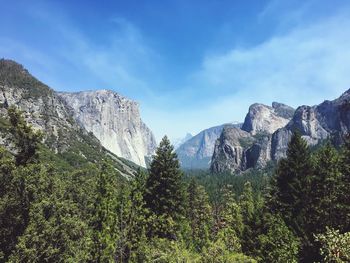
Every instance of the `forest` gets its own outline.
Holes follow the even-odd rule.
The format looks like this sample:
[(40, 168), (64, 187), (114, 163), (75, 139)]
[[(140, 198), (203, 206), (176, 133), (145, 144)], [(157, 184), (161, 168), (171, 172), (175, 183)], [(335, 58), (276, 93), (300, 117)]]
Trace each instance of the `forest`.
[(346, 140), (342, 147), (335, 148), (330, 140), (312, 150), (302, 138), (299, 132), (295, 131), (289, 144), (286, 158), (261, 170), (251, 170), (239, 175), (227, 174), (213, 175), (206, 171), (182, 171), (173, 147), (167, 137), (162, 138), (148, 170), (140, 169), (134, 178), (124, 178), (113, 168), (112, 161), (107, 155), (100, 163), (87, 162), (83, 163), (70, 162), (51, 151), (41, 143), (42, 134), (33, 130), (26, 122), (19, 111), (11, 107), (8, 111), (9, 130), (11, 135), (11, 150), (0, 148), (0, 262), (219, 262), (350, 262), (350, 140)]

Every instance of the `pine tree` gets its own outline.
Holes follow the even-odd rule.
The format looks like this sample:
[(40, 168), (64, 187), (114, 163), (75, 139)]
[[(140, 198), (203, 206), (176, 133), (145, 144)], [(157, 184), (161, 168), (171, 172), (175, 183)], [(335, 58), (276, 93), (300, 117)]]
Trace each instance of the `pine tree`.
[(19, 111), (14, 107), (9, 107), (8, 112), (9, 118), (11, 125), (10, 131), (13, 136), (13, 141), (18, 151), (18, 152), (15, 156), (17, 165), (24, 165), (28, 163), (33, 162), (37, 159), (37, 155), (38, 143), (40, 142), (42, 135), (40, 132), (34, 132), (31, 126), (28, 125), (22, 116), (20, 111)]
[(350, 185), (350, 136), (349, 134), (346, 138), (345, 143), (341, 151), (341, 170), (342, 174), (340, 190), (339, 196), (340, 196), (339, 208), (341, 211), (339, 218), (340, 221), (343, 222), (342, 227), (344, 232), (350, 232), (350, 191), (349, 193)]
[(198, 185), (193, 177), (187, 189), (188, 197), (187, 218), (189, 221), (191, 229), (191, 236), (192, 242), (198, 252), (203, 248), (209, 242), (210, 232), (212, 225), (211, 207), (208, 200), (208, 196), (203, 186)]
[(254, 204), (253, 191), (251, 183), (248, 180), (244, 185), (243, 193), (242, 194), (239, 199), (239, 202), (242, 212), (243, 219), (245, 223), (246, 223), (250, 222), (253, 216), (254, 210)]
[(310, 214), (313, 227), (312, 228), (314, 232), (321, 233), (325, 231), (327, 226), (332, 228), (337, 227), (339, 228), (344, 223), (338, 219), (342, 219), (347, 215), (343, 215), (340, 205), (341, 203), (341, 191), (342, 177), (340, 161), (340, 156), (334, 147), (329, 142), (317, 152), (315, 158), (315, 170), (314, 175), (312, 178), (312, 189), (311, 193), (312, 199), (312, 210)]
[(4, 148), (0, 147), (0, 262), (6, 262), (9, 255), (16, 245), (18, 236), (22, 233), (22, 225), (24, 225), (23, 218), (21, 215), (21, 201), (19, 197), (16, 192), (16, 187), (14, 177), (15, 163), (12, 157)]
[(259, 244), (259, 257), (261, 258), (261, 262), (277, 263), (282, 262), (287, 262), (294, 263), (298, 262), (299, 240), (287, 226), (281, 217), (277, 215), (273, 216), (267, 213), (264, 220), (264, 233), (258, 236)]
[(61, 190), (55, 189), (51, 196), (40, 200), (31, 206), (30, 213), (30, 221), (23, 234), (19, 239), (15, 249), (10, 258), (9, 262), (87, 262), (90, 257), (89, 249), (90, 241), (90, 232), (86, 223), (79, 218), (79, 212), (74, 203), (56, 196)]
[(180, 225), (185, 212), (184, 204), (185, 200), (183, 183), (182, 179), (183, 175), (181, 171), (178, 159), (167, 137), (165, 135), (157, 149), (150, 166), (149, 176), (146, 182), (145, 202), (146, 206), (155, 217), (154, 225), (150, 227), (150, 236), (156, 236), (171, 239), (177, 239), (180, 229)]
[(45, 185), (41, 183), (45, 176), (41, 178), (43, 167), (38, 164), (30, 164), (37, 161), (37, 148), (41, 137), (40, 133), (36, 133), (24, 120), (20, 112), (13, 107), (8, 108), (9, 119), (10, 123), (11, 141), (16, 147), (15, 162), (4, 148), (0, 150), (0, 217), (0, 224), (1, 228), (0, 235), (0, 256), (6, 260), (14, 248), (19, 236), (22, 235), (29, 222), (29, 210), (32, 202), (40, 198), (41, 190)]
[(311, 156), (309, 148), (305, 140), (303, 140), (299, 132), (297, 131), (293, 133), (290, 143), (288, 144), (287, 157), (284, 159), (280, 160), (274, 180), (269, 204), (272, 214), (280, 214), (285, 222), (301, 239), (303, 246), (301, 258), (303, 262), (310, 262), (314, 259), (312, 254), (308, 250), (312, 238), (312, 234), (309, 230), (309, 215), (311, 203), (310, 197), (311, 193), (310, 184), (313, 172)]
[(242, 249), (244, 253), (251, 252), (254, 248), (255, 244), (254, 243), (256, 236), (255, 230), (257, 222), (257, 217), (255, 209), (255, 205), (253, 195), (253, 191), (251, 183), (248, 180), (244, 185), (242, 194), (239, 198), (239, 204), (241, 209), (243, 224), (243, 231), (241, 237)]
[(117, 175), (109, 165), (108, 163), (104, 163), (101, 168), (101, 171), (97, 179), (96, 190), (97, 195), (95, 203), (92, 223), (93, 237), (93, 243), (92, 254), (93, 262), (112, 262), (116, 255), (116, 251), (118, 235), (117, 194)]
[(127, 227), (126, 238), (127, 242), (126, 249), (126, 259), (130, 259), (133, 263), (135, 261), (140, 262), (144, 261), (143, 249), (146, 245), (147, 242), (146, 237), (146, 227), (149, 222), (147, 216), (148, 212), (146, 208), (143, 196), (145, 191), (145, 183), (147, 176), (145, 172), (140, 169), (131, 182), (131, 184), (128, 199), (130, 200), (130, 204), (128, 209), (127, 222)]
[(215, 227), (215, 238), (216, 242), (224, 242), (226, 247), (228, 251), (233, 252), (241, 252), (241, 245), (240, 238), (242, 234), (243, 228), (243, 221), (240, 207), (236, 201), (235, 197), (230, 185), (226, 185), (222, 190), (222, 202), (220, 212), (219, 219)]

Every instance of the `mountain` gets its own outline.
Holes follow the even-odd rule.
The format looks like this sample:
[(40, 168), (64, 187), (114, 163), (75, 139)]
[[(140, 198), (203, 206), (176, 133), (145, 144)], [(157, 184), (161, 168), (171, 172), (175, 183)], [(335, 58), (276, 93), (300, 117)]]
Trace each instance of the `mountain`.
[(216, 140), (218, 139), (222, 131), (225, 126), (232, 127), (240, 127), (242, 124), (225, 124), (223, 125), (217, 126), (206, 129), (202, 131), (185, 142), (176, 149), (176, 152), (180, 161), (182, 168), (189, 169), (206, 169), (210, 167), (211, 158), (213, 154)]
[(73, 166), (83, 162), (87, 162), (100, 163), (105, 158), (113, 159), (114, 167), (126, 176), (131, 176), (135, 171), (135, 165), (119, 157), (105, 149), (100, 143), (99, 140), (76, 122), (73, 117), (73, 112), (68, 108), (63, 100), (55, 91), (32, 76), (22, 65), (10, 60), (0, 59), (0, 143), (8, 147), (7, 138), (12, 135), (8, 133), (7, 112), (7, 108), (13, 105), (23, 111), (26, 121), (32, 125), (35, 130), (41, 130), (44, 135), (43, 142), (60, 157)]
[(193, 135), (189, 133), (188, 132), (185, 136), (185, 137), (177, 139), (175, 139), (173, 143), (174, 149), (177, 149), (178, 148), (183, 144), (193, 137)]
[(156, 146), (156, 142), (152, 132), (143, 122), (140, 117), (139, 106), (136, 102), (126, 98), (115, 92), (108, 90), (99, 90), (95, 91), (88, 91), (73, 93), (59, 93), (59, 96), (65, 101), (66, 105), (72, 109), (74, 118), (77, 122), (89, 132), (92, 132), (105, 148), (117, 155), (144, 167), (146, 167), (146, 160), (154, 154)]
[(280, 103), (274, 102), (271, 107), (263, 104), (256, 103), (250, 106), (241, 129), (234, 127), (225, 127), (215, 144), (210, 168), (213, 173), (243, 171), (250, 168), (257, 167), (264, 167), (271, 159), (271, 146), (272, 134), (277, 130), (285, 126), (291, 119), (294, 113), (294, 109), (284, 104)]
[(339, 145), (344, 142), (344, 138), (350, 131), (350, 90), (346, 90), (339, 98), (331, 101), (327, 100), (315, 106), (300, 106), (295, 111), (291, 108), (285, 105), (277, 103), (273, 103), (272, 107), (260, 104), (253, 104), (250, 108), (242, 128), (246, 133), (242, 134), (231, 128), (224, 129), (220, 137), (216, 143), (214, 153), (212, 159), (211, 172), (228, 172), (242, 171), (254, 167), (262, 167), (272, 160), (276, 161), (285, 156), (292, 133), (296, 130), (300, 131), (303, 137), (309, 145), (315, 145), (329, 138), (337, 145)]
[(250, 106), (244, 122), (242, 128), (242, 130), (249, 132), (253, 135), (259, 133), (266, 133), (271, 134), (278, 129), (285, 126), (293, 116), (294, 110), (293, 108), (288, 106), (281, 103), (273, 102), (272, 107), (262, 104), (256, 103)]
[(339, 145), (343, 142), (344, 138), (350, 131), (350, 88), (338, 98), (332, 101), (327, 100), (318, 105), (312, 106), (302, 106), (298, 107), (291, 121), (284, 127), (278, 130), (273, 134), (272, 139), (271, 155), (272, 159), (277, 160), (286, 155), (288, 143), (294, 130), (299, 130), (301, 133), (303, 138), (307, 141), (309, 145), (315, 145), (328, 138), (332, 138), (335, 144)]

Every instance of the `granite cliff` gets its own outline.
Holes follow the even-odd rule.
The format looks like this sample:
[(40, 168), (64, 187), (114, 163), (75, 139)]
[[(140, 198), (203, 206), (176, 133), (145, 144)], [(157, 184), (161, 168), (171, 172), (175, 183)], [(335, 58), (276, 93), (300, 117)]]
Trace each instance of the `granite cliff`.
[(141, 120), (138, 103), (124, 97), (119, 94), (109, 90), (98, 90), (96, 91), (88, 91), (73, 93), (59, 93), (59, 96), (65, 101), (66, 105), (72, 109), (75, 120), (88, 131), (93, 133), (105, 148), (117, 155), (144, 167), (146, 167), (146, 160), (151, 157), (155, 150), (156, 146), (156, 141), (150, 129)]
[(303, 138), (307, 141), (309, 145), (315, 145), (328, 138), (331, 138), (335, 144), (339, 145), (344, 141), (344, 136), (348, 134), (350, 130), (350, 90), (347, 90), (338, 98), (332, 101), (327, 100), (318, 105), (312, 106), (302, 106), (298, 107), (291, 121), (284, 127), (275, 132), (272, 137), (271, 155), (272, 159), (277, 160), (285, 156), (289, 140), (290, 140), (293, 131), (298, 130), (301, 132)]
[(280, 103), (274, 102), (271, 107), (263, 104), (256, 103), (250, 106), (241, 129), (234, 127), (225, 127), (222, 132), (218, 140), (216, 141), (210, 167), (211, 171), (215, 173), (226, 172), (232, 172), (243, 171), (250, 168), (257, 168), (265, 166), (271, 159), (271, 146), (272, 134), (277, 130), (285, 126), (291, 119), (294, 113), (294, 109), (286, 105)]

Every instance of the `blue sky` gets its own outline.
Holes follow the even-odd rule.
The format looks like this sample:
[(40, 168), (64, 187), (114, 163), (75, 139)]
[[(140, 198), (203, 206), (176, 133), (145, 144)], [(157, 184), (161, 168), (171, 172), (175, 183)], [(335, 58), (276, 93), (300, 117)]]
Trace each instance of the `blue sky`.
[(158, 140), (165, 134), (174, 139), (184, 136), (188, 132), (194, 134), (203, 129), (224, 123), (243, 120), (250, 104), (257, 102), (269, 104), (273, 101), (279, 101), (295, 107), (304, 104), (312, 105), (327, 99), (334, 99), (350, 87), (350, 1), (328, 0), (295, 1), (269, 0), (219, 0), (194, 0), (100, 1), (77, 0), (73, 1), (9, 1), (0, 0), (1, 11), (0, 30), (0, 57), (13, 59), (21, 63), (35, 76), (57, 91), (75, 91), (101, 89), (111, 89), (140, 103), (142, 118), (155, 134)]

